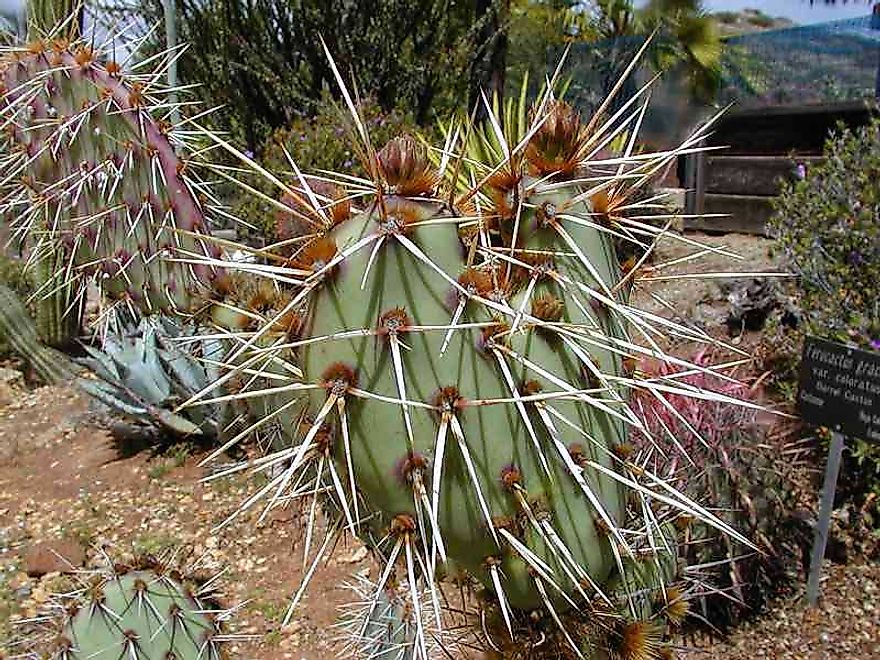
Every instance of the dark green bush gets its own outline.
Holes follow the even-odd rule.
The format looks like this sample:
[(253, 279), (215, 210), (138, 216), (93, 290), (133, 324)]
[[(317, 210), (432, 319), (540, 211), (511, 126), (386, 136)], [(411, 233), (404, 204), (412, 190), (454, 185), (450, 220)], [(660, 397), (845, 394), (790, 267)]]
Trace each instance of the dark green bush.
[[(309, 115), (321, 112), (323, 90), (329, 90), (337, 100), (342, 98), (330, 63), (324, 51), (323, 40), (346, 81), (356, 81), (360, 95), (374, 97), (386, 112), (405, 106), (424, 124), (454, 108), (482, 87), (488, 88), (506, 23), (502, 18), (503, 2), (456, 2), (448, 0), (372, 0), (368, 3), (337, 0), (175, 0), (179, 42), (190, 45), (178, 58), (180, 76), (183, 83), (198, 84), (197, 98), (208, 107), (219, 107), (208, 120), (231, 134), (233, 142), (257, 152), (274, 130), (289, 125), (299, 111)], [(110, 17), (147, 29), (163, 22), (165, 0), (110, 0), (101, 3)], [(147, 52), (165, 48), (161, 29), (147, 40)]]
[[(276, 130), (265, 144), (263, 150), (263, 163), (273, 169), (289, 171), (290, 167), (282, 148), (286, 148), (302, 171), (315, 171), (320, 169), (343, 172), (364, 176), (365, 172), (352, 145), (358, 141), (350, 135), (352, 120), (347, 109), (341, 107), (326, 94), (316, 115), (309, 117), (300, 117), (294, 120), (289, 127)], [(419, 130), (412, 114), (399, 111), (384, 112), (376, 101), (369, 98), (360, 104), (359, 109), (373, 145), (377, 150), (392, 138), (407, 132), (414, 133)]]
[(804, 329), (809, 333), (880, 350), (880, 122), (876, 121), (855, 132), (844, 129), (836, 131), (825, 144), (823, 164), (813, 168), (804, 180), (786, 184), (776, 203), (770, 227), (776, 239), (776, 248), (789, 268), (798, 276), (797, 301), (803, 315)]

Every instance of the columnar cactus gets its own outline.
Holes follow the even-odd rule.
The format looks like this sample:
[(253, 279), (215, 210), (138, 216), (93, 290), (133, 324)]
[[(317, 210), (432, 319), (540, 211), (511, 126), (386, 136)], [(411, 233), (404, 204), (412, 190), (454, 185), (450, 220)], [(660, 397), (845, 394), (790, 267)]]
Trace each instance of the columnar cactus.
[(76, 368), (72, 361), (61, 352), (45, 346), (40, 342), (34, 322), (26, 308), (13, 290), (0, 283), (0, 340), (22, 357), (40, 378), (46, 383), (53, 384), (68, 381), (75, 376)]
[(37, 294), (49, 297), (67, 285), (73, 287), (58, 313), (74, 315), (83, 304), (86, 284), (95, 279), (109, 297), (136, 312), (189, 310), (198, 299), (197, 287), (211, 275), (208, 265), (191, 266), (168, 258), (204, 257), (214, 251), (205, 239), (208, 200), (188, 172), (185, 146), (166, 119), (171, 107), (156, 84), (157, 71), (129, 73), (86, 40), (48, 36), (7, 50), (0, 55), (0, 172), (0, 218), (10, 224), (14, 235), (26, 238), (31, 262), (51, 270)]
[[(513, 658), (534, 639), (542, 639), (548, 657), (651, 659), (666, 650), (664, 614), (682, 596), (668, 585), (675, 577), (675, 518), (695, 515), (732, 534), (721, 521), (649, 471), (647, 455), (637, 455), (628, 441), (630, 430), (646, 427), (628, 403), (630, 390), (641, 389), (661, 398), (670, 391), (708, 397), (668, 379), (645, 379), (634, 370), (638, 356), (653, 355), (692, 368), (663, 354), (655, 339), (663, 333), (706, 342), (707, 336), (636, 309), (628, 301), (639, 263), (618, 263), (614, 239), (648, 245), (665, 230), (639, 221), (639, 208), (652, 208), (652, 198), (633, 203), (630, 197), (681, 152), (694, 148), (700, 134), (668, 153), (634, 155), (632, 138), (613, 156), (604, 149), (614, 137), (637, 125), (642, 112), (625, 103), (614, 120), (583, 123), (570, 107), (545, 95), (531, 115), (502, 129), (492, 112), (487, 126), (454, 129), (433, 163), (417, 139), (398, 137), (376, 153), (355, 113), (370, 181), (339, 177), (351, 188), (348, 197), (313, 189), (305, 177), (285, 193), (314, 229), (312, 237), (288, 259), (287, 268), (263, 268), (262, 275), (300, 285), (272, 317), (241, 335), (229, 362), (230, 375), (283, 350), (296, 350), (301, 374), (263, 388), (245, 388), (238, 396), (246, 400), (283, 395), (299, 410), (297, 440), (254, 466), (275, 475), (262, 491), (275, 501), (314, 493), (338, 519), (330, 531), (348, 528), (362, 538), (384, 562), (369, 608), (372, 613), (394, 584), (411, 588), (412, 658), (430, 655), (423, 610), (430, 609), (441, 626), (440, 597), (434, 584), (446, 576), (477, 586), (483, 597), (483, 626), (488, 645)], [(332, 212), (341, 198), (350, 200), (354, 212), (340, 220)], [(277, 321), (297, 317), (282, 334)], [(478, 143), (461, 143), (461, 135), (477, 136)]]

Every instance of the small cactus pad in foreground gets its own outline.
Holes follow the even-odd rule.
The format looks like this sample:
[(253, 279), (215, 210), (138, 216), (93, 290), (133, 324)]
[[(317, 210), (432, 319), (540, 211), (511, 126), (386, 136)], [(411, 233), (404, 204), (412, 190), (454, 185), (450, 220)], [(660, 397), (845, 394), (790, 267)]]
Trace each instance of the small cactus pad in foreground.
[(107, 574), (101, 572), (88, 577), (84, 589), (73, 598), (65, 597), (58, 603), (64, 607), (65, 620), (53, 643), (50, 657), (60, 660), (116, 660), (120, 658), (143, 660), (218, 660), (225, 656), (221, 651), (222, 632), (220, 622), (226, 615), (225, 611), (209, 609), (192, 584), (183, 580), (178, 573), (148, 564), (139, 568), (118, 568)]

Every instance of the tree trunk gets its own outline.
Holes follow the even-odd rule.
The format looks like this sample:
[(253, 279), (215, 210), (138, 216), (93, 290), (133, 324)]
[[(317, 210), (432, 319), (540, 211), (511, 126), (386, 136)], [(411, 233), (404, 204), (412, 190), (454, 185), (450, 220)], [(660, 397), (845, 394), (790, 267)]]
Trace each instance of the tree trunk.
[(471, 68), (471, 82), (469, 94), (469, 108), (476, 108), (477, 117), (485, 117), (485, 110), (481, 98), (481, 89), (491, 101), (493, 94), (503, 99), (508, 44), (507, 31), (510, 12), (510, 0), (475, 0), (475, 21), (480, 26), (477, 36), (476, 52)]

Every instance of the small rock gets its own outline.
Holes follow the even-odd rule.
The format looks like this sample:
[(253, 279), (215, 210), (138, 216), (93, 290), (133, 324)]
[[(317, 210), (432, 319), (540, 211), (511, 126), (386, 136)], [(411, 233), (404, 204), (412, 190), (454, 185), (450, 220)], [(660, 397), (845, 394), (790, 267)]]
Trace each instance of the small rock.
[(41, 577), (51, 572), (66, 573), (71, 573), (84, 564), (85, 554), (81, 546), (73, 541), (63, 540), (40, 543), (29, 548), (24, 557), (24, 568), (29, 577)]
[(727, 297), (729, 305), (728, 316), (726, 323), (731, 333), (738, 333), (744, 330), (755, 331), (762, 329), (770, 313), (783, 305), (784, 299), (776, 282), (768, 278), (754, 278), (750, 280), (741, 280), (730, 283), (730, 290)]
[(3, 366), (0, 370), (0, 405), (5, 406), (15, 402), (20, 398), (21, 392), (25, 388), (23, 374), (16, 370)]
[(268, 514), (267, 519), (270, 525), (277, 523), (279, 524), (292, 522), (297, 516), (296, 512), (290, 507), (275, 506)]
[(368, 557), (368, 551), (365, 546), (361, 546), (352, 553), (339, 558), (338, 562), (342, 564), (350, 564), (359, 563)]

